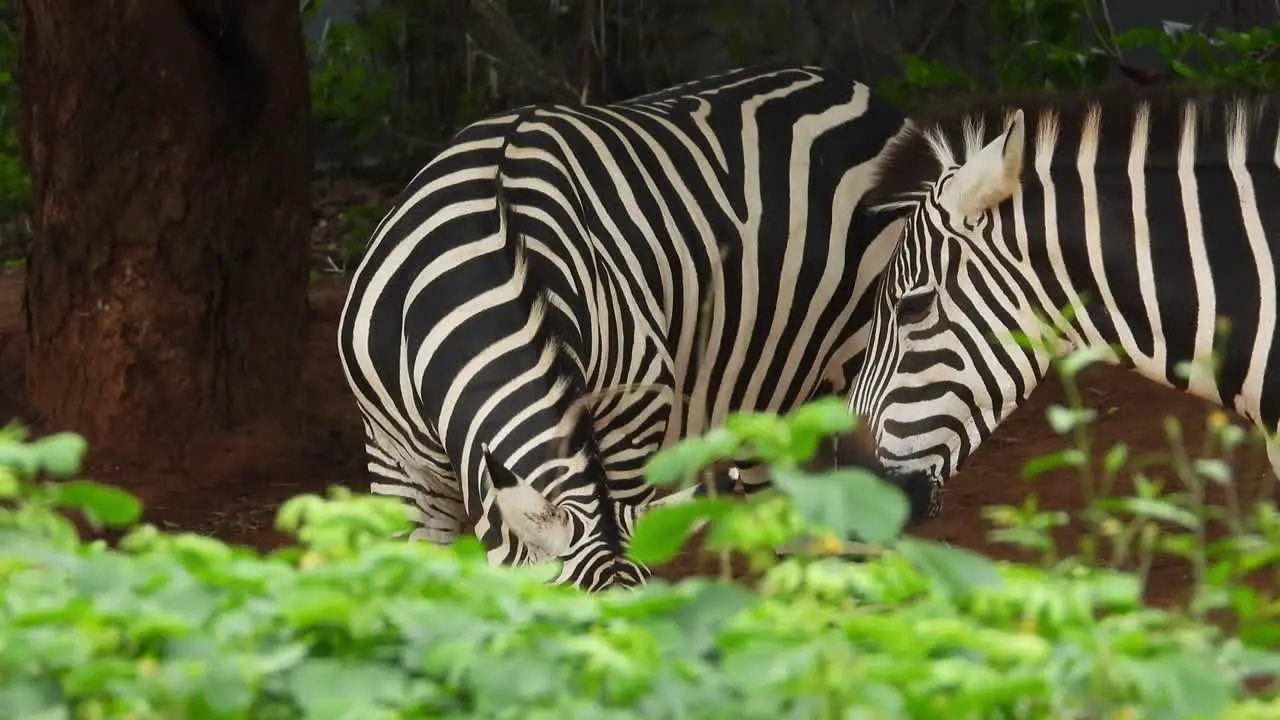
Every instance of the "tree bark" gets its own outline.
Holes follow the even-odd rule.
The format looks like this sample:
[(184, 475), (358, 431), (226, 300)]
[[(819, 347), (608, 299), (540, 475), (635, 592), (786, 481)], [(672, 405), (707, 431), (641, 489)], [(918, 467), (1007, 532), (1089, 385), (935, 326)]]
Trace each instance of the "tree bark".
[(48, 426), (82, 432), (92, 443), (118, 449), (167, 443), (176, 447), (199, 432), (246, 422), (288, 397), (298, 376), (306, 329), (306, 265), (312, 167), (306, 59), (297, 0), (19, 0), (23, 18), (20, 80), (22, 85), (24, 152), (33, 174), (35, 241), (27, 266), (26, 307), (29, 332), (26, 384), (29, 402)]

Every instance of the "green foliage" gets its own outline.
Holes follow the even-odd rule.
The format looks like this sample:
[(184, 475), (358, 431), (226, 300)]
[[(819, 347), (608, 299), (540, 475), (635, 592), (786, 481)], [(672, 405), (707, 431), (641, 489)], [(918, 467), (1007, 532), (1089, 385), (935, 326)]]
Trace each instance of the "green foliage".
[(376, 37), (372, 30), (364, 32), (358, 31), (352, 23), (328, 23), (314, 50), (315, 59), (310, 76), (312, 116), (323, 138), (336, 133), (354, 148), (363, 149), (376, 139), (381, 128), (381, 120), (388, 107), (394, 79), (390, 71), (374, 64), (372, 47)]
[[(645, 514), (629, 551), (636, 560), (659, 565), (676, 555), (695, 526), (706, 526), (708, 551), (746, 555), (755, 571), (750, 586), (703, 578), (594, 595), (545, 583), (555, 568), (493, 568), (473, 539), (448, 548), (386, 539), (409, 524), (399, 501), (343, 492), (295, 498), (279, 510), (278, 523), (297, 543), (265, 556), (209, 538), (138, 525), (141, 505), (126, 492), (77, 478), (86, 443), (71, 433), (32, 439), (16, 424), (0, 433), (0, 705), (10, 717), (57, 718), (648, 718), (653, 717), (1276, 718), (1280, 599), (1252, 581), (1262, 574), (1275, 585), (1280, 549), (1280, 514), (1271, 498), (1240, 498), (1232, 468), (1258, 443), (1218, 413), (1209, 416), (1205, 445), (1192, 452), (1176, 422), (1167, 424), (1168, 452), (1136, 457), (1124, 444), (1101, 451), (1091, 437), (1096, 411), (1085, 406), (1076, 377), (1100, 354), (1073, 353), (1056, 364), (1068, 398), (1045, 418), (1066, 440), (1061, 451), (1026, 461), (1027, 481), (1073, 473), (1085, 490), (1079, 550), (1064, 553), (1055, 534), (1072, 519), (1042, 507), (1032, 491), (1019, 506), (988, 508), (992, 540), (1022, 549), (1039, 564), (1011, 564), (904, 534), (908, 504), (900, 491), (866, 472), (805, 470), (823, 437), (853, 429), (855, 422), (838, 399), (821, 400), (782, 417), (747, 412), (653, 457), (646, 474), (657, 485), (703, 482), (709, 465), (752, 459), (768, 464), (775, 488), (741, 501), (711, 496)], [(387, 0), (328, 27), (311, 49), (313, 110), (325, 156), (343, 165), (419, 162), (460, 126), (509, 104), (520, 92), (468, 37), (462, 4)], [(1072, 89), (1102, 83), (1124, 51), (1153, 46), (1172, 72), (1190, 81), (1274, 86), (1278, 30), (1110, 32), (1094, 4), (1073, 0), (1001, 0), (981, 6), (995, 37), (978, 64), (946, 61), (924, 46), (897, 55), (901, 76), (878, 83), (908, 107), (940, 91)], [(751, 13), (720, 1), (695, 11), (685, 2), (611, 3), (588, 33), (607, 92), (630, 96), (711, 71), (689, 57), (711, 55), (723, 66), (772, 58), (813, 61), (788, 29), (800, 23), (798, 4), (766, 0)], [(548, 55), (578, 52), (586, 2), (511, 7), (531, 44)], [(23, 211), (30, 195), (16, 136), (17, 96), (12, 76), (0, 73), (0, 217)], [(1143, 603), (1145, 577), (1161, 556), (1185, 559), (1192, 569), (1192, 590), (1183, 606), (1158, 610)], [(82, 538), (69, 512), (94, 528), (127, 528), (117, 546)], [(0, 57), (17, 67), (11, 5), (0, 17)], [(372, 229), (382, 210), (369, 205), (346, 213), (351, 225)], [(709, 53), (696, 21), (720, 16)], [(796, 543), (803, 551), (780, 560), (773, 548)], [(852, 550), (866, 559), (854, 564), (832, 556)], [(1228, 615), (1230, 634), (1208, 621)]]
[[(821, 436), (853, 427), (841, 403), (825, 399), (781, 417), (749, 413), (653, 458), (651, 476), (671, 484), (719, 458), (752, 457), (771, 463), (779, 488), (743, 503), (714, 498), (649, 513), (633, 541), (635, 555), (668, 557), (695, 519), (706, 519), (725, 546), (739, 550), (817, 530), (859, 533), (881, 549), (863, 564), (807, 554), (772, 561), (753, 588), (702, 578), (597, 594), (546, 584), (555, 567), (491, 568), (474, 538), (447, 548), (386, 538), (409, 525), (400, 501), (341, 492), (293, 498), (279, 510), (278, 522), (298, 543), (265, 556), (209, 538), (134, 525), (140, 510), (130, 495), (89, 482), (41, 480), (74, 475), (86, 446), (77, 436), (62, 434), (31, 441), (16, 424), (0, 432), (0, 576), (6, 591), (0, 611), (0, 705), (13, 717), (136, 718), (692, 718), (863, 717), (896, 718), (1263, 718), (1280, 712), (1274, 690), (1247, 696), (1244, 681), (1280, 671), (1273, 637), (1256, 621), (1235, 637), (1201, 621), (1201, 614), (1145, 608), (1140, 575), (1091, 567), (1086, 558), (1039, 567), (992, 562), (980, 556), (901, 535), (904, 501), (896, 489), (864, 474), (799, 472)], [(108, 525), (133, 527), (116, 547), (80, 539), (64, 509)], [(1210, 599), (1246, 598), (1230, 572), (1209, 569)], [(1247, 565), (1278, 544), (1274, 538), (1221, 550)], [(1156, 507), (1157, 499), (1136, 495), (1128, 509)], [(1183, 518), (1165, 510), (1146, 517)]]
[[(975, 92), (981, 89), (1009, 92), (1070, 91), (1094, 87), (1116, 78), (1119, 67), (1126, 64), (1125, 53), (1143, 49), (1157, 50), (1162, 63), (1178, 80), (1212, 84), (1224, 83), (1255, 88), (1273, 88), (1280, 66), (1280, 27), (1262, 26), (1240, 31), (1221, 28), (1206, 32), (1182, 26), (1140, 27), (1117, 34), (1112, 27), (1105, 7), (1097, 0), (995, 0), (984, 5), (993, 40), (982, 57), (967, 63), (957, 63), (948, 58), (931, 58), (912, 51), (898, 55), (899, 75), (880, 84), (882, 90), (906, 109), (930, 102), (939, 93)], [(1168, 80), (1158, 71), (1149, 73), (1153, 81)]]
[[(409, 0), (383, 0), (379, 2), (354, 2), (352, 18), (327, 20), (319, 30), (318, 38), (310, 38), (312, 117), (321, 161), (346, 170), (372, 168), (406, 168), (422, 163), (460, 127), (500, 108), (491, 102), (490, 79), (464, 44), (466, 29), (459, 3), (422, 3)], [(302, 0), (303, 20), (310, 24), (325, 0)]]
[[(1192, 452), (1176, 417), (1163, 421), (1168, 451), (1134, 457), (1125, 443), (1103, 450), (1096, 447), (1091, 432), (1097, 413), (1085, 405), (1078, 375), (1115, 351), (1088, 347), (1057, 358), (1054, 365), (1067, 402), (1048, 407), (1047, 420), (1055, 432), (1069, 439), (1068, 447), (1059, 453), (1027, 460), (1023, 475), (1030, 480), (1063, 468), (1076, 474), (1086, 506), (1076, 515), (1083, 531), (1077, 555), (1062, 560), (1052, 531), (1067, 524), (1065, 514), (1041, 510), (1033, 493), (1018, 507), (998, 506), (986, 508), (986, 514), (996, 527), (990, 538), (1036, 553), (1045, 564), (1060, 562), (1071, 567), (1136, 567), (1136, 576), (1143, 581), (1159, 557), (1179, 559), (1190, 565), (1192, 580), (1186, 610), (1195, 619), (1206, 620), (1213, 614), (1231, 617), (1241, 641), (1259, 647), (1276, 647), (1280, 637), (1280, 513), (1267, 485), (1254, 497), (1244, 498), (1234, 479), (1234, 467), (1244, 465), (1248, 474), (1270, 472), (1264, 459), (1267, 437), (1254, 425), (1247, 430), (1230, 422), (1222, 409), (1209, 413), (1200, 447)], [(1016, 337), (1022, 345), (1050, 355), (1061, 345), (1061, 329), (1048, 324), (1040, 337)], [(1268, 589), (1257, 587), (1256, 579), (1270, 584)], [(1216, 491), (1221, 500), (1210, 501)], [(1212, 359), (1208, 371), (1218, 364)]]
[(1092, 44), (1093, 34), (1088, 31), (1092, 0), (996, 0), (984, 4), (993, 41), (976, 63), (959, 64), (942, 59), (932, 59), (917, 53), (904, 53), (899, 56), (900, 76), (884, 83), (883, 90), (904, 107), (914, 107), (924, 103), (938, 91), (959, 92), (976, 92), (983, 88), (1014, 92), (1032, 90), (1069, 90), (1098, 85), (1110, 75), (1111, 65), (1109, 54)]
[(0, 11), (0, 222), (9, 221), (26, 210), (31, 190), (28, 172), (22, 160), (18, 129), (20, 106), (19, 89), (14, 76), (18, 63), (18, 33), (15, 4), (7, 3)]
[(795, 5), (789, 0), (759, 0), (754, 5), (752, 12), (743, 12), (742, 0), (712, 0), (704, 5), (709, 16), (711, 26), (723, 44), (726, 57), (735, 65), (744, 65), (780, 59), (780, 50), (793, 40), (788, 21)]
[(1137, 28), (1116, 36), (1113, 41), (1118, 48), (1156, 46), (1172, 71), (1185, 80), (1204, 83), (1228, 82), (1235, 85), (1261, 89), (1274, 88), (1280, 73), (1280, 26), (1260, 26), (1238, 32), (1220, 28), (1208, 33), (1181, 27), (1172, 27), (1166, 32), (1150, 28)]
[[(812, 529), (821, 532), (831, 547), (833, 538), (856, 537), (871, 545), (864, 549), (874, 552), (878, 546), (890, 544), (899, 536), (908, 516), (908, 504), (902, 492), (861, 469), (813, 474), (799, 467), (813, 456), (822, 437), (853, 429), (854, 420), (840, 399), (828, 398), (803, 406), (785, 417), (762, 413), (741, 413), (731, 416), (724, 425), (703, 436), (684, 439), (656, 454), (647, 465), (646, 478), (654, 484), (669, 484), (685, 478), (717, 462), (753, 460), (768, 462), (774, 484), (789, 500), (782, 514), (769, 497), (729, 505), (715, 498), (651, 510), (639, 520), (632, 538), (631, 553), (638, 559), (648, 562), (665, 562), (677, 549), (671, 538), (677, 530), (682, 538), (696, 523), (711, 522), (710, 548), (751, 550), (757, 565), (769, 563), (763, 552), (774, 545), (802, 539)], [(767, 528), (771, 529), (759, 537), (763, 545), (733, 532), (733, 528)]]
[[(495, 34), (469, 10), (475, 3), (358, 0), (348, 18), (329, 21), (311, 41), (313, 118), (320, 167), (344, 174), (369, 171), (401, 178), (411, 175), (466, 124), (508, 108), (548, 100), (539, 83), (526, 82), (521, 63), (535, 57), (558, 82), (595, 102), (616, 101), (745, 64), (776, 61), (850, 67), (907, 112), (950, 95), (979, 92), (1070, 91), (1116, 81), (1138, 51), (1154, 51), (1159, 60), (1135, 70), (1156, 82), (1174, 80), (1273, 88), (1280, 63), (1280, 27), (1264, 26), (1241, 30), (1184, 28), (1168, 25), (1116, 32), (1102, 0), (995, 0), (979, 3), (863, 3), (855, 9), (841, 0), (740, 0), (613, 2), (598, 0), (559, 0), (549, 3), (494, 2), (513, 23)], [(360, 257), (369, 223), (356, 221), (348, 232), (351, 243), (324, 253), (341, 272)], [(309, 20), (326, 0), (301, 0)], [(1237, 26), (1241, 18), (1215, 14), (1216, 22)], [(3, 196), (4, 156), (0, 151), (0, 192)]]
[[(1236, 30), (1144, 27), (1116, 34), (1099, 0), (1009, 0), (949, 4), (947, 15), (918, 28), (906, 19), (925, 6), (850, 9), (836, 0), (720, 0), (693, 4), (679, 0), (647, 0), (643, 3), (560, 0), (552, 3), (496, 3), (510, 13), (520, 40), (573, 88), (589, 88), (591, 101), (603, 102), (636, 95), (731, 67), (769, 60), (842, 65), (853, 57), (865, 78), (907, 110), (955, 91), (1077, 89), (1113, 79), (1126, 54), (1145, 47), (1156, 50), (1169, 74), (1184, 80), (1273, 87), (1280, 62), (1277, 26)], [(299, 0), (310, 39), (312, 112), (320, 167), (346, 174), (369, 170), (400, 178), (418, 169), (463, 125), (511, 106), (545, 100), (521, 84), (520, 73), (501, 57), (503, 48), (486, 45), (466, 2), (417, 2), (413, 0), (361, 0), (344, 6), (348, 14), (316, 26), (317, 12), (327, 0)], [(0, 263), (8, 264), (26, 251), (31, 184), (18, 141), (18, 17), (15, 3), (0, 6), (0, 77)], [(352, 230), (357, 245), (368, 239)]]

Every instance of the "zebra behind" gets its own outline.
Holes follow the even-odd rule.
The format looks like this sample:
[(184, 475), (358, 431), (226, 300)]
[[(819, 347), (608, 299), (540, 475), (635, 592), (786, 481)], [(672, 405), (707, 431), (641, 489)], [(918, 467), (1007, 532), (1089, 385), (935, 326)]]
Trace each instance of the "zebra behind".
[(659, 501), (641, 476), (645, 459), (680, 437), (709, 429), (737, 409), (785, 411), (820, 393), (838, 391), (864, 345), (870, 306), (860, 301), (898, 236), (892, 217), (865, 212), (859, 204), (875, 173), (875, 162), (906, 119), (862, 84), (814, 67), (772, 67), (739, 70), (610, 106), (528, 106), (468, 126), (412, 180), (376, 230), (352, 282), (339, 329), (339, 352), (364, 421), (373, 492), (402, 497), (415, 515), (414, 538), (450, 544), (470, 523), (494, 563), (524, 564), (555, 557), (564, 561), (559, 580), (594, 589), (641, 584), (648, 573), (623, 555), (636, 518)]
[[(875, 202), (910, 214), (901, 241), (879, 287), (866, 363), (850, 394), (850, 408), (867, 419), (884, 465), (898, 472), (926, 472), (939, 487), (1042, 380), (1053, 358), (1075, 348), (1097, 348), (1108, 359), (1150, 379), (1233, 409), (1272, 434), (1280, 420), (1280, 351), (1277, 332), (1277, 266), (1280, 259), (1280, 111), (1276, 95), (1161, 89), (1138, 92), (1128, 90), (986, 102), (917, 119), (890, 145)], [(1060, 347), (1028, 349), (1012, 341), (1014, 331), (1034, 337), (1044, 330), (1037, 312), (1062, 329)], [(1280, 471), (1280, 445), (1268, 446), (1272, 465)], [(1230, 326), (1225, 338), (1215, 331), (1223, 319)]]

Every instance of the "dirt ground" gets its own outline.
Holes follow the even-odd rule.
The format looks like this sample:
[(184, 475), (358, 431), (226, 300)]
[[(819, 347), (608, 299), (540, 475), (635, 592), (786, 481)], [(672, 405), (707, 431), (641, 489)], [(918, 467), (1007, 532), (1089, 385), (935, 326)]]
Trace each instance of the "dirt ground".
[[(226, 541), (269, 548), (284, 539), (272, 530), (273, 516), (281, 500), (302, 492), (318, 492), (335, 483), (365, 489), (359, 424), (334, 348), (335, 329), (343, 296), (343, 285), (327, 280), (312, 290), (310, 340), (302, 387), (293, 405), (258, 423), (191, 445), (182, 467), (137, 457), (126, 465), (109, 465), (90, 452), (89, 476), (127, 489), (143, 499), (148, 520), (164, 527), (214, 535)], [(985, 504), (1020, 504), (1029, 490), (1038, 492), (1043, 507), (1072, 512), (1082, 507), (1080, 486), (1074, 477), (1060, 473), (1029, 483), (1019, 476), (1026, 459), (1064, 447), (1044, 420), (1046, 406), (1062, 399), (1060, 387), (1049, 382), (972, 458), (965, 470), (947, 484), (944, 514), (914, 530), (917, 534), (1009, 558), (1015, 555), (1008, 549), (990, 546), (984, 538), (988, 527), (980, 512)], [(1098, 409), (1097, 438), (1103, 449), (1124, 440), (1134, 453), (1165, 450), (1162, 418), (1179, 417), (1191, 440), (1199, 441), (1207, 405), (1118, 369), (1100, 368), (1085, 374), (1086, 401)], [(21, 312), (21, 269), (0, 274), (0, 416), (31, 418), (22, 401), (23, 322)], [(1189, 575), (1185, 565), (1161, 561), (1152, 570), (1148, 594), (1155, 600), (1169, 600), (1181, 594)], [(691, 551), (658, 573), (669, 578), (714, 571), (714, 560)], [(1240, 480), (1248, 493), (1261, 474)]]

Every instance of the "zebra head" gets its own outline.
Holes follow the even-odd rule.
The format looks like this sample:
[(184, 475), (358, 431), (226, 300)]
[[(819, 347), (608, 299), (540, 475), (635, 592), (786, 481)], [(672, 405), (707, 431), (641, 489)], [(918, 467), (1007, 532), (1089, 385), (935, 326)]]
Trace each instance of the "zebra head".
[[(924, 144), (940, 174), (921, 175), (924, 187), (906, 200), (882, 205), (910, 212), (900, 241), (878, 283), (864, 364), (849, 391), (849, 408), (867, 423), (880, 462), (891, 480), (927, 476), (932, 490), (926, 515), (933, 516), (941, 510), (941, 486), (1046, 373), (1047, 363), (1035, 351), (994, 353), (989, 330), (1031, 326), (1036, 311), (1007, 290), (1012, 280), (992, 277), (991, 267), (1000, 272), (1000, 263), (991, 261), (993, 225), (1000, 222), (998, 207), (1019, 192), (1025, 137), (1023, 112), (1008, 113), (1002, 133), (984, 146), (982, 126), (965, 128), (966, 159), (956, 160), (944, 137), (923, 132), (911, 124), (894, 143)], [(894, 173), (892, 159), (883, 172)]]
[[(616, 501), (611, 497), (596, 455), (588, 441), (577, 454), (561, 462), (570, 473), (554, 483), (532, 482), (513, 471), (496, 458), (488, 445), (482, 447), (483, 460), (498, 512), (511, 534), (523, 544), (526, 552), (524, 562), (529, 564), (551, 559), (561, 560), (562, 568), (554, 584), (574, 584), (589, 591), (600, 591), (616, 587), (632, 587), (645, 584), (651, 572), (647, 567), (626, 557), (625, 548), (639, 517), (650, 508), (689, 501), (697, 491), (695, 486), (656, 499), (651, 495), (639, 503)], [(580, 423), (579, 432), (588, 427), (590, 423)]]

